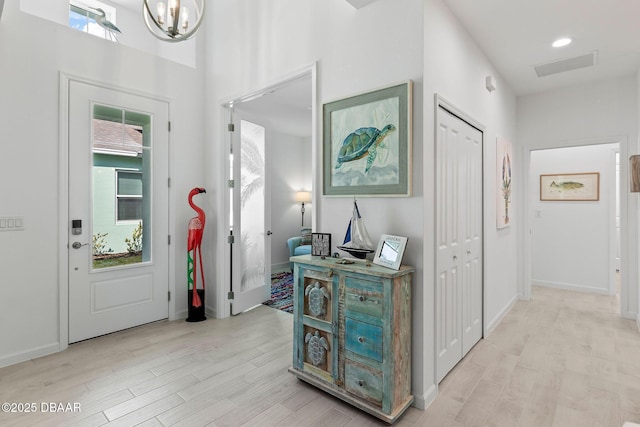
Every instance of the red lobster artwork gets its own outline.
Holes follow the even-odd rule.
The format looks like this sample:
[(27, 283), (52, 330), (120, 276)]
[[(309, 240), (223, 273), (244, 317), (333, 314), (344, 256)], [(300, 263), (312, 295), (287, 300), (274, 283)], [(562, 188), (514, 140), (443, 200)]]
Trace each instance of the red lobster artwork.
[(202, 280), (202, 289), (205, 290), (205, 285), (201, 249), (201, 245), (206, 219), (204, 211), (193, 202), (193, 197), (198, 194), (207, 192), (204, 188), (193, 188), (190, 192), (188, 198), (189, 205), (196, 211), (198, 215), (190, 219), (188, 226), (187, 253), (188, 286), (192, 291), (192, 307), (200, 307), (202, 302), (197, 292), (197, 277), (196, 265), (199, 257), (200, 272)]

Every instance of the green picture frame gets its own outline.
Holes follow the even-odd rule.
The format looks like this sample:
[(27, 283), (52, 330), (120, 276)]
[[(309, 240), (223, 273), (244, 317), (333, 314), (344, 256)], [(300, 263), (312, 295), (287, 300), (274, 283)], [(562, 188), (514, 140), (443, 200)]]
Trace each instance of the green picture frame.
[(323, 196), (388, 196), (411, 197), (412, 159), (412, 81), (407, 81), (400, 84), (324, 104), (323, 109)]

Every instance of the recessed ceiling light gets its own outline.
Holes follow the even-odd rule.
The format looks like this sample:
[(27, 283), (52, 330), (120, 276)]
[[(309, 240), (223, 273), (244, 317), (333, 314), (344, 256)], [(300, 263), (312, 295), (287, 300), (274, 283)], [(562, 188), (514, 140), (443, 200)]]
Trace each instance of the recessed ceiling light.
[(569, 45), (572, 41), (572, 39), (570, 38), (562, 38), (555, 40), (552, 44), (552, 46), (556, 48), (565, 46)]

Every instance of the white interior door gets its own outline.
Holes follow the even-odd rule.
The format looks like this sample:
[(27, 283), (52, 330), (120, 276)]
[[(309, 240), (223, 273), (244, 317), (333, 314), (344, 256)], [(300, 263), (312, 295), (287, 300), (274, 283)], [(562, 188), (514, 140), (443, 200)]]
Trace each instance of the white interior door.
[(454, 115), (439, 107), (437, 116), (436, 161), (436, 265), (437, 269), (436, 288), (436, 354), (438, 383), (450, 371), (482, 336), (482, 147), (482, 133)]
[(233, 150), (233, 208), (231, 229), (234, 237), (232, 248), (232, 288), (234, 295), (231, 314), (237, 314), (270, 299), (271, 276), (270, 243), (270, 197), (268, 197), (268, 176), (266, 166), (266, 144), (267, 132), (263, 126), (238, 118), (234, 122), (235, 128), (232, 136)]
[(482, 231), (483, 213), (482, 164), (483, 154), (482, 133), (465, 122), (458, 119), (463, 137), (459, 142), (459, 149), (462, 153), (461, 184), (460, 190), (462, 199), (460, 214), (460, 219), (463, 223), (461, 229), (464, 234), (462, 260), (463, 264), (462, 285), (462, 357), (482, 338), (483, 266), (483, 235)]
[(69, 227), (68, 231), (69, 307), (69, 343), (74, 342), (168, 317), (168, 103), (71, 80), (69, 92)]

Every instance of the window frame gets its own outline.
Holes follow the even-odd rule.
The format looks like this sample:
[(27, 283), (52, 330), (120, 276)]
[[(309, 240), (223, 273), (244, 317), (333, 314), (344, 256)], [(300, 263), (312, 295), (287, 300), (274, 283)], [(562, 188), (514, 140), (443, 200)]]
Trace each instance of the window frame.
[(119, 174), (124, 173), (135, 174), (139, 175), (141, 184), (141, 192), (144, 178), (143, 171), (137, 169), (117, 168), (114, 169), (115, 187), (115, 224), (129, 224), (143, 221), (142, 214), (140, 218), (130, 219), (120, 219), (119, 203), (123, 199), (132, 200), (140, 200), (140, 212), (142, 212), (144, 195), (143, 194), (137, 195), (121, 195), (119, 192)]
[[(105, 11), (106, 18), (116, 26), (116, 9), (99, 1), (93, 0), (89, 2), (83, 2), (71, 0), (69, 2), (69, 15), (68, 24), (71, 29), (89, 34), (113, 42), (118, 42), (114, 34), (98, 24), (96, 18), (101, 16), (89, 9), (93, 9), (100, 8)], [(71, 19), (73, 13), (86, 17), (86, 22), (83, 29), (72, 26)], [(95, 29), (90, 31), (90, 24), (93, 24), (101, 29), (100, 33), (96, 32)]]

